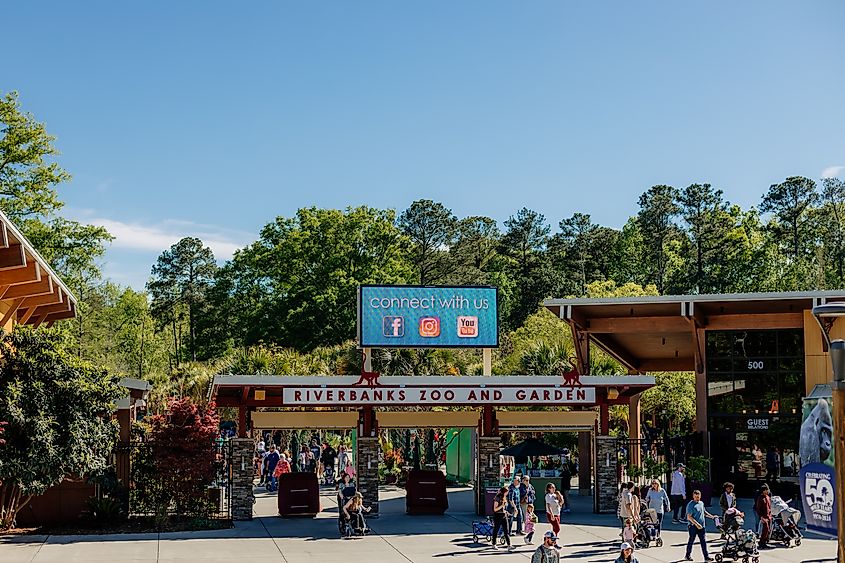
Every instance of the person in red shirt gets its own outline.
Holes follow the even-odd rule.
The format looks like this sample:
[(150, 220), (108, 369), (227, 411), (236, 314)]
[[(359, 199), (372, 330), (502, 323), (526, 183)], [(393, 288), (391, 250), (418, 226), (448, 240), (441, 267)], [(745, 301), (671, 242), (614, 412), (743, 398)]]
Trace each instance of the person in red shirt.
[(280, 459), (275, 468), (273, 475), (277, 480), (282, 473), (291, 473), (291, 466), (286, 455), (281, 453)]

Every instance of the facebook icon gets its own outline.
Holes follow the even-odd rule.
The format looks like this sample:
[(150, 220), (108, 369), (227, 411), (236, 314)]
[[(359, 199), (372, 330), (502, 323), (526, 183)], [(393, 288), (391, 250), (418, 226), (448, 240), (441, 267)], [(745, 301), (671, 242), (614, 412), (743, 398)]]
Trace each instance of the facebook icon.
[(391, 338), (398, 338), (404, 336), (404, 318), (400, 316), (385, 316), (383, 319), (383, 336)]

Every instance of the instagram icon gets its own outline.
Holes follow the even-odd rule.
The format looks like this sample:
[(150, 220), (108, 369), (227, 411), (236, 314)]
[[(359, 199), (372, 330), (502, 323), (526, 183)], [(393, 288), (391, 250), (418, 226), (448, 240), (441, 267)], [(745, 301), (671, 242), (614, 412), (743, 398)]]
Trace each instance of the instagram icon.
[(441, 331), (440, 326), (440, 317), (428, 316), (420, 318), (419, 323), (419, 333), (421, 337), (431, 338), (438, 337)]

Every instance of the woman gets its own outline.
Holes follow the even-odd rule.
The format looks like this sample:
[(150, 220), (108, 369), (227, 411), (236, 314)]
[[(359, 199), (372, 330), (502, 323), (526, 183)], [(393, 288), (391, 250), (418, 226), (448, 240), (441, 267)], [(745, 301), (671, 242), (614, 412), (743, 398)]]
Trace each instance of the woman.
[(768, 547), (768, 543), (771, 530), (771, 521), (772, 515), (771, 504), (771, 500), (769, 496), (769, 487), (765, 483), (761, 488), (760, 494), (755, 504), (755, 511), (759, 519), (760, 524), (759, 539), (759, 547), (764, 548)]
[(366, 533), (366, 528), (363, 516), (364, 512), (370, 512), (371, 508), (363, 506), (363, 495), (357, 491), (350, 500), (344, 505), (342, 509), (344, 516), (349, 522), (352, 529), (357, 533), (361, 534)]
[(497, 550), (497, 542), (499, 531), (504, 529), (504, 537), (510, 551), (513, 549), (508, 531), (507, 509), (508, 499), (507, 501), (508, 487), (501, 487), (498, 493), (495, 495), (493, 505), (493, 516), (494, 522), (492, 534), (492, 547)]
[(723, 486), (724, 491), (719, 500), (721, 511), (722, 509), (722, 519), (724, 520), (725, 515), (729, 509), (736, 508), (736, 502), (737, 504), (736, 496), (733, 492), (735, 486), (730, 482), (726, 482)]
[(560, 528), (560, 516), (561, 508), (564, 502), (561, 493), (557, 491), (555, 485), (552, 483), (548, 483), (546, 487), (546, 493), (545, 497), (547, 521), (551, 524), (555, 536), (559, 538)]
[(631, 544), (626, 542), (621, 545), (620, 554), (614, 562), (615, 563), (638, 563), (638, 559), (633, 555), (633, 548)]
[(277, 479), (284, 473), (291, 473), (291, 466), (287, 458), (286, 454), (280, 454), (280, 459), (276, 466), (273, 476)]
[(634, 523), (635, 527), (640, 522), (641, 518), (642, 497), (641, 496), (640, 487), (636, 484), (631, 491), (632, 509), (632, 514), (631, 518)]
[(668, 495), (657, 479), (653, 479), (650, 488), (647, 493), (646, 500), (646, 504), (647, 508), (656, 510), (657, 520), (656, 524), (657, 534), (659, 538), (661, 530), (663, 517), (665, 512), (671, 509), (670, 501)]

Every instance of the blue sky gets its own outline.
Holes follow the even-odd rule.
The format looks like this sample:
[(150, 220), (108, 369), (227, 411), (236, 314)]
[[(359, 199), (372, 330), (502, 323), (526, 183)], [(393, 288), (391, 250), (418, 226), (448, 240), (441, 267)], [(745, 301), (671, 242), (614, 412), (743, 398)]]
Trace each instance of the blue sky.
[(723, 189), (732, 202), (753, 206), (770, 184), (796, 174), (817, 178), (845, 167), (844, 2), (654, 2), (476, 1), (448, 2), (182, 2), (15, 2), (3, 9), (5, 54), (0, 61), (0, 91), (18, 90), (23, 104), (57, 136), (61, 163), (75, 178), (60, 190), (70, 216), (106, 225), (117, 237), (106, 257), (105, 271), (113, 280), (142, 288), (156, 255), (183, 235), (197, 235), (211, 244), (220, 259), (257, 237), (259, 228), (278, 214), (288, 216), (301, 206), (342, 207), (361, 204), (402, 209), (419, 197), (440, 200), (459, 215), (484, 214), (502, 221), (523, 205), (543, 212), (553, 225), (576, 211), (590, 213), (601, 223), (618, 227), (635, 211), (637, 196), (651, 185), (709, 182)]

